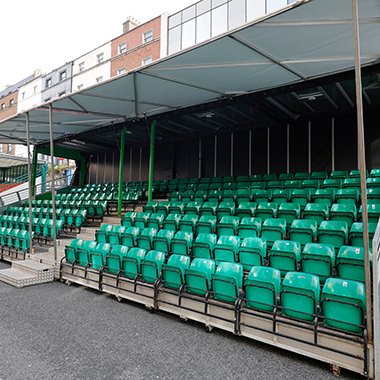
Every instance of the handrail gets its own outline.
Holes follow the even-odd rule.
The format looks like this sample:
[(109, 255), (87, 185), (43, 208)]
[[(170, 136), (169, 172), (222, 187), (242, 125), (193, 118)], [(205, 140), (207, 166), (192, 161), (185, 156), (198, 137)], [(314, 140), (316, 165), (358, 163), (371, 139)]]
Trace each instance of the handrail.
[[(0, 192), (1, 192), (5, 191), (22, 183), (24, 183), (28, 181), (28, 173), (25, 174), (18, 177), (2, 183), (0, 183)], [(39, 168), (36, 173), (36, 177), (38, 177), (42, 175), (42, 168)]]

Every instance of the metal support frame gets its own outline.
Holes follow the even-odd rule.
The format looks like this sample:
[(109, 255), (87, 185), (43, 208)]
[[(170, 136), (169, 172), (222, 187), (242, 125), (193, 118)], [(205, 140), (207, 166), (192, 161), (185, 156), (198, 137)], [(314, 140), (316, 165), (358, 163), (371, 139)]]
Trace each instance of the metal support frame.
[(248, 157), (249, 162), (248, 163), (249, 173), (248, 173), (250, 177), (252, 174), (252, 130), (249, 130), (249, 153)]
[(122, 197), (122, 186), (123, 180), (124, 160), (125, 140), (125, 136), (127, 128), (126, 127), (122, 129), (121, 138), (120, 156), (119, 173), (119, 179), (118, 200), (118, 217), (121, 217)]
[(233, 168), (234, 160), (233, 161), (234, 151), (234, 134), (235, 133), (231, 132), (231, 167), (230, 174), (232, 177), (234, 172)]
[(32, 160), (31, 175), (31, 179), (32, 197), (35, 193), (36, 176), (37, 172), (37, 162), (38, 152), (36, 147), (34, 147)]
[(152, 201), (153, 178), (154, 162), (154, 157), (155, 137), (155, 129), (157, 122), (158, 121), (154, 120), (151, 126), (151, 131), (150, 152), (149, 171), (149, 175), (148, 196), (148, 201)]
[(103, 183), (107, 182), (106, 181), (106, 175), (107, 159), (107, 153), (105, 153), (104, 156), (104, 163), (103, 178)]
[(215, 135), (214, 142), (214, 177), (218, 176), (217, 175), (217, 135)]
[(352, 0), (353, 30), (354, 43), (355, 65), (356, 102), (357, 106), (358, 138), (358, 164), (360, 172), (361, 185), (362, 203), (363, 238), (364, 253), (366, 300), (366, 311), (368, 338), (369, 343), (373, 341), (372, 316), (371, 285), (371, 273), (369, 255), (368, 217), (366, 186), (366, 171), (365, 152), (364, 129), (362, 93), (362, 88), (360, 62), (360, 46), (359, 33), (358, 10), (357, 0)]
[(335, 171), (335, 119), (336, 118), (332, 117), (331, 131), (332, 143), (332, 171)]
[(140, 151), (139, 166), (139, 181), (143, 180), (142, 179), (142, 147), (140, 147)]
[(130, 165), (129, 178), (129, 182), (133, 181), (132, 180), (132, 168), (133, 152), (131, 147), (130, 150)]
[(287, 173), (291, 172), (290, 171), (290, 126), (291, 125), (287, 124)]
[(26, 115), (26, 122), (27, 144), (27, 154), (28, 176), (28, 189), (29, 209), (29, 213), (28, 211), (29, 217), (29, 252), (33, 254), (32, 235), (33, 237), (32, 224), (32, 188), (31, 184), (32, 176), (31, 170), (30, 155), (30, 137), (29, 116), (29, 112), (27, 112)]
[(267, 127), (267, 174), (270, 174), (270, 127)]
[(56, 235), (57, 237), (56, 230), (56, 219), (55, 198), (55, 194), (54, 171), (54, 154), (53, 131), (53, 116), (52, 105), (50, 102), (49, 107), (49, 123), (50, 143), (51, 165), (51, 175), (52, 179), (51, 184), (52, 202), (53, 222), (53, 236), (54, 258), (54, 262), (58, 261), (57, 260), (57, 252)]
[(311, 173), (312, 169), (312, 159), (311, 152), (312, 144), (311, 127), (311, 121), (308, 121), (308, 172)]

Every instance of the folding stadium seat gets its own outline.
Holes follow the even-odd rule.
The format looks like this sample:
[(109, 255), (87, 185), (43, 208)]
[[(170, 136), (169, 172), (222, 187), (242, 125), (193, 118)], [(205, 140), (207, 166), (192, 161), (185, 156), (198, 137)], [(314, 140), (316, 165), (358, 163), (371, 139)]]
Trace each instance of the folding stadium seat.
[(141, 260), (145, 259), (146, 254), (146, 250), (145, 249), (135, 248), (131, 248), (123, 259), (122, 262), (122, 267), (123, 273), (125, 277), (134, 278), (135, 278), (139, 275), (140, 271)]
[[(53, 239), (54, 235), (54, 230), (53, 225), (54, 227), (54, 222), (52, 219), (48, 219), (44, 226), (42, 231), (42, 235), (44, 238)], [(62, 230), (63, 222), (62, 220), (56, 220), (56, 238), (58, 239), (60, 238), (60, 234)]]
[(111, 231), (108, 232), (108, 242), (112, 245), (120, 245), (122, 240), (122, 236), (125, 232), (126, 231), (126, 227), (119, 225), (114, 225)]
[(380, 189), (378, 188), (374, 188), (370, 189), (367, 189), (367, 202), (370, 204), (379, 204), (380, 202)]
[[(351, 170), (349, 174), (349, 178), (359, 178), (360, 180), (360, 170)], [(370, 177), (369, 176), (369, 173), (367, 169), (366, 171), (366, 178)]]
[(193, 190), (187, 190), (183, 192), (182, 195), (181, 201), (186, 204), (187, 203), (193, 200), (195, 193), (195, 191)]
[(77, 263), (82, 266), (87, 266), (90, 262), (90, 256), (91, 254), (95, 249), (98, 243), (95, 241), (85, 241), (82, 246), (78, 247), (77, 248)]
[(328, 173), (326, 172), (313, 172), (310, 177), (313, 181), (313, 179), (320, 180), (324, 180), (328, 178)]
[(214, 258), (217, 263), (222, 262), (236, 262), (239, 248), (240, 244), (240, 238), (236, 236), (220, 236), (214, 248)]
[(198, 182), (200, 183), (197, 186), (197, 190), (201, 190), (206, 191), (206, 194), (209, 187), (209, 183), (202, 182)]
[(308, 172), (299, 172), (294, 174), (294, 179), (303, 181), (304, 180), (308, 180), (310, 177), (310, 173)]
[(236, 199), (237, 191), (233, 189), (225, 189), (221, 191), (223, 192), (222, 193), (221, 202), (227, 202), (235, 204)]
[(167, 263), (162, 265), (162, 273), (164, 282), (164, 286), (169, 288), (180, 289), (184, 285), (185, 281), (185, 270), (190, 268), (190, 257), (188, 256), (174, 254), (170, 256), (170, 257)]
[(301, 254), (300, 266), (302, 272), (318, 275), (321, 281), (325, 281), (328, 277), (332, 277), (334, 275), (335, 259), (335, 250), (333, 245), (325, 244), (313, 243), (309, 243), (305, 245), (305, 246)]
[(175, 191), (170, 194), (169, 199), (170, 202), (181, 201), (182, 191)]
[(346, 189), (340, 189), (337, 191), (336, 198), (335, 202), (339, 204), (353, 204), (358, 205), (359, 201), (359, 197), (360, 193), (358, 189), (354, 188), (348, 188)]
[(121, 244), (125, 246), (132, 247), (134, 247), (136, 244), (137, 236), (139, 235), (140, 231), (141, 230), (137, 227), (127, 227), (123, 233), (121, 233)]
[[(363, 239), (363, 223), (361, 222), (356, 222), (354, 223), (353, 223), (349, 232), (349, 242), (351, 246), (359, 247), (363, 247), (364, 246)], [(373, 237), (375, 233), (377, 225), (376, 223), (368, 223), (369, 243), (369, 248), (372, 248), (372, 243)]]
[(297, 219), (292, 222), (289, 231), (289, 239), (293, 241), (298, 241), (301, 245), (302, 249), (307, 243), (313, 243), (316, 241), (317, 233), (317, 223), (315, 220), (303, 219)]
[(246, 217), (241, 220), (239, 225), (238, 228), (238, 236), (242, 239), (249, 237), (259, 237), (261, 232), (262, 222), (261, 218), (256, 218)]
[(335, 199), (335, 190), (331, 188), (327, 188), (329, 189), (318, 189), (312, 196), (313, 201), (314, 203), (318, 203), (327, 204), (330, 208), (333, 203), (334, 203)]
[(346, 222), (336, 221), (322, 221), (318, 229), (317, 239), (319, 243), (326, 244), (330, 244), (334, 246), (337, 253), (341, 246), (346, 245), (348, 238), (348, 227)]
[(281, 286), (281, 276), (280, 271), (274, 268), (260, 266), (256, 266), (251, 269), (247, 278), (245, 279), (244, 284), (246, 303), (246, 307), (257, 309), (264, 311), (275, 312), (277, 305), (277, 297), (280, 292)]
[[(380, 215), (380, 204), (367, 204), (368, 218), (368, 222), (371, 223), (378, 223)], [(358, 221), (362, 221), (362, 206), (360, 206), (358, 218)]]
[(222, 183), (220, 182), (211, 182), (208, 187), (209, 191), (215, 190), (216, 191), (220, 191), (222, 187)]
[[(23, 230), (22, 229), (19, 233), (20, 245), (20, 250), (25, 253), (26, 252), (30, 252), (30, 236), (29, 231)], [(33, 241), (34, 233), (34, 232), (32, 232), (32, 239)]]
[(235, 182), (249, 181), (247, 180), (249, 180), (249, 176), (247, 175), (240, 175), (236, 177)]
[(217, 242), (217, 235), (215, 234), (201, 233), (199, 234), (198, 234), (196, 239), (193, 243), (192, 252), (193, 257), (210, 259), (213, 257), (213, 253), (214, 247)]
[(185, 206), (184, 213), (186, 215), (199, 215), (199, 211), (201, 206), (203, 203), (203, 201), (191, 201)]
[(162, 214), (166, 216), (169, 212), (170, 201), (161, 201), (157, 207), (156, 212)]
[(348, 172), (346, 171), (332, 171), (330, 175), (330, 179), (339, 179), (343, 180), (347, 178), (348, 176)]
[(189, 215), (184, 215), (182, 219), (179, 220), (178, 225), (178, 229), (174, 232), (181, 231), (190, 232), (194, 234), (196, 230), (196, 225), (199, 219), (199, 217), (198, 215), (194, 215), (188, 214)]
[(106, 261), (106, 258), (109, 254), (111, 250), (111, 245), (107, 243), (98, 243), (95, 249), (90, 253), (90, 257), (91, 267), (94, 269), (98, 270), (102, 269), (105, 265)]
[(256, 209), (256, 203), (252, 202), (242, 202), (235, 211), (235, 215), (242, 219), (245, 217), (252, 217), (255, 215)]
[(258, 206), (256, 210), (256, 214), (255, 216), (260, 218), (264, 221), (269, 218), (273, 218), (277, 217), (277, 211), (278, 205), (275, 203), (267, 203), (263, 202), (258, 205)]
[(373, 178), (375, 178), (380, 177), (380, 169), (372, 169), (370, 173), (370, 177)]
[(156, 212), (157, 207), (159, 204), (159, 202), (157, 201), (150, 201), (145, 205), (143, 207), (143, 212), (148, 212), (152, 214)]
[(301, 215), (301, 209), (299, 204), (295, 203), (283, 203), (279, 206), (277, 214), (278, 219), (279, 217), (286, 220), (288, 230), (292, 223), (295, 219), (299, 219)]
[(127, 256), (129, 248), (126, 246), (120, 245), (116, 245), (112, 247), (112, 251), (107, 254), (105, 260), (105, 266), (108, 273), (118, 274), (122, 269), (122, 263), (123, 259)]
[(374, 178), (368, 178), (366, 181), (367, 188), (372, 188), (372, 189), (376, 188), (380, 188), (380, 177), (376, 177)]
[(186, 178), (181, 178), (183, 179), (179, 179), (178, 186), (178, 190), (182, 192), (185, 190), (188, 183), (188, 179)]
[(329, 209), (328, 205), (320, 203), (321, 204), (308, 203), (310, 204), (307, 204), (303, 212), (303, 218), (305, 219), (309, 219), (317, 221), (317, 225), (320, 225), (324, 220), (328, 219), (329, 215)]
[(213, 260), (201, 258), (195, 258), (192, 262), (190, 268), (185, 270), (185, 281), (187, 288), (188, 293), (198, 294), (203, 296), (207, 294), (210, 290), (211, 276), (215, 271), (215, 261)]
[(263, 176), (260, 174), (256, 174), (254, 175), (250, 175), (249, 177), (249, 181), (254, 182), (261, 182), (263, 180)]
[(269, 181), (266, 186), (267, 189), (271, 189), (274, 190), (278, 189), (282, 189), (283, 185), (283, 182), (281, 181)]
[(250, 237), (246, 237), (242, 242), (239, 248), (238, 253), (238, 261), (243, 265), (243, 269), (250, 271), (253, 266), (260, 266), (264, 265), (266, 257), (266, 241), (263, 239)]
[(210, 182), (213, 183), (221, 183), (223, 181), (223, 177), (219, 176), (217, 177), (212, 177)]
[(342, 185), (342, 180), (340, 179), (327, 179), (325, 180), (324, 180), (321, 186), (321, 189), (326, 189), (331, 188), (335, 190), (336, 193), (341, 187)]
[(211, 181), (211, 177), (202, 177), (199, 182), (202, 183), (210, 183)]
[(103, 224), (100, 229), (95, 231), (95, 239), (98, 243), (100, 242), (107, 243), (108, 241), (108, 235), (111, 230), (112, 232), (113, 225), (111, 224)]
[(277, 179), (277, 175), (275, 174), (265, 174), (264, 176), (263, 174), (262, 180), (267, 182), (272, 181), (276, 181)]
[(178, 214), (182, 215), (184, 211), (185, 206), (186, 204), (181, 201), (182, 202), (176, 201), (174, 202), (172, 202), (169, 207), (169, 214)]
[(250, 186), (250, 182), (248, 180), (247, 178), (247, 180), (243, 180), (239, 181), (236, 182), (236, 189), (239, 190), (248, 190)]
[(169, 182), (169, 180), (160, 180), (158, 186), (158, 187), (159, 192), (165, 192), (167, 191), (167, 187)]
[(207, 190), (203, 190), (198, 188), (198, 189), (195, 193), (193, 199), (195, 201), (202, 202), (202, 203), (206, 201), (208, 196), (208, 194)]
[(124, 217), (121, 218), (121, 225), (126, 227), (130, 227), (134, 225), (134, 222), (138, 214), (136, 213), (138, 212), (127, 212)]
[(216, 226), (218, 236), (227, 235), (233, 236), (237, 234), (237, 231), (239, 223), (239, 217), (233, 216), (223, 216), (219, 222), (217, 224), (217, 228)]
[(174, 232), (173, 230), (161, 229), (153, 239), (153, 249), (159, 251), (161, 251), (166, 253), (170, 252), (171, 242), (174, 236)]
[(357, 210), (355, 205), (353, 204), (333, 204), (330, 210), (330, 214), (329, 219), (332, 221), (343, 221), (347, 223), (349, 229), (352, 225), (356, 220), (357, 218)]
[(270, 267), (276, 268), (280, 270), (282, 275), (289, 271), (297, 271), (300, 260), (300, 256), (301, 252), (300, 243), (298, 242), (282, 240), (276, 240), (271, 248), (268, 253), (268, 262)]
[(290, 199), (291, 194), (290, 190), (286, 189), (280, 190), (282, 189), (274, 189), (273, 193), (272, 194), (272, 202), (276, 203), (279, 205), (283, 203), (288, 203)]
[(209, 215), (215, 215), (217, 205), (216, 203), (207, 201), (208, 202), (204, 202), (200, 208), (199, 213), (200, 216)]
[(316, 191), (320, 186), (320, 181), (316, 179), (311, 179), (309, 180), (303, 180), (301, 186), (302, 189), (311, 189)]
[(149, 219), (151, 215), (150, 213), (143, 212), (139, 212), (141, 213), (138, 213), (134, 221), (134, 226), (139, 228), (140, 229), (144, 229), (147, 225)]
[(158, 229), (146, 227), (148, 228), (144, 228), (141, 232), (139, 236), (138, 234), (136, 241), (137, 243), (137, 247), (142, 248), (148, 250), (152, 249), (153, 245), (153, 239), (157, 234), (157, 230)]
[(301, 188), (301, 183), (303, 183), (299, 180), (288, 180), (284, 183), (283, 187), (285, 190), (289, 190), (291, 194), (294, 190), (302, 189)]
[(196, 232), (197, 234), (204, 233), (209, 233), (213, 234), (216, 230), (216, 224), (217, 220), (216, 216), (210, 215), (204, 215), (199, 218), (199, 219), (196, 225)]
[(179, 182), (178, 179), (171, 179), (168, 184), (167, 189), (170, 192), (176, 191), (177, 190), (178, 182)]
[[(364, 261), (364, 248), (360, 247), (342, 246), (339, 250), (336, 259), (336, 264), (337, 276), (341, 278), (356, 281), (365, 282)], [(369, 258), (372, 272), (372, 254), (373, 253), (369, 252)]]
[(294, 177), (293, 173), (281, 173), (278, 178), (279, 181), (284, 181), (282, 182), (288, 181), (293, 179)]
[(247, 202), (251, 202), (253, 200), (253, 196), (251, 195), (251, 191), (246, 188), (238, 188), (236, 191), (236, 202), (238, 206), (243, 203)]
[(312, 322), (315, 318), (317, 314), (319, 299), (320, 301), (320, 282), (318, 276), (307, 273), (293, 272), (288, 272), (285, 276), (282, 284), (280, 296), (281, 302), (282, 314), (294, 318)]
[(218, 220), (225, 216), (231, 216), (235, 215), (235, 203), (233, 202), (221, 202), (217, 207), (215, 212), (215, 216), (216, 214)]
[(326, 326), (330, 326), (339, 329), (355, 333), (364, 333), (366, 304), (365, 290), (364, 283), (336, 278), (329, 278), (326, 281), (322, 290), (321, 297), (321, 312), (323, 319), (323, 324)]
[(159, 251), (151, 250), (146, 254), (145, 258), (141, 260), (140, 268), (141, 276), (141, 280), (152, 283), (156, 282), (160, 278), (161, 274), (161, 270), (165, 260), (165, 253)]
[(186, 184), (185, 192), (186, 191), (190, 190), (193, 191), (194, 194), (198, 186), (198, 183), (190, 183), (190, 182)]
[(217, 204), (221, 201), (222, 195), (223, 194), (222, 191), (218, 190), (209, 190), (207, 199), (209, 203), (210, 202), (212, 201)]
[(259, 190), (254, 194), (253, 198), (255, 202), (259, 204), (259, 203), (263, 202), (264, 203), (268, 203), (271, 201), (272, 191), (270, 190)]
[(243, 269), (242, 265), (238, 263), (226, 262), (222, 262), (211, 276), (211, 280), (214, 300), (215, 299), (228, 302), (236, 302), (240, 295), (240, 289), (243, 283)]
[(173, 254), (188, 255), (190, 254), (190, 250), (192, 246), (193, 240), (193, 234), (188, 232), (180, 231), (178, 231), (175, 235), (172, 240), (171, 247), (171, 251)]
[(273, 243), (277, 240), (282, 240), (285, 238), (286, 234), (286, 220), (284, 219), (280, 219), (270, 218), (265, 220), (262, 226), (261, 231), (261, 237), (267, 241), (267, 243), (268, 247), (272, 247)]
[(177, 232), (179, 224), (180, 221), (182, 216), (179, 214), (169, 214), (163, 221), (162, 228), (163, 228), (167, 230), (172, 230), (174, 233)]
[(359, 191), (361, 187), (360, 177), (356, 178), (350, 178), (352, 177), (345, 179), (342, 185), (342, 188), (357, 188)]

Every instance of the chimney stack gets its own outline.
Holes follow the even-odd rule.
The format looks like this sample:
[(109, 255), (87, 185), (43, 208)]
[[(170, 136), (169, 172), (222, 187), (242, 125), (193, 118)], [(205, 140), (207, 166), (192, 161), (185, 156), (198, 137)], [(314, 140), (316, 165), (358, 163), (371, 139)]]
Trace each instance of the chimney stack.
[(140, 23), (136, 20), (130, 16), (129, 16), (125, 22), (123, 24), (123, 34), (127, 33), (128, 32), (138, 26)]

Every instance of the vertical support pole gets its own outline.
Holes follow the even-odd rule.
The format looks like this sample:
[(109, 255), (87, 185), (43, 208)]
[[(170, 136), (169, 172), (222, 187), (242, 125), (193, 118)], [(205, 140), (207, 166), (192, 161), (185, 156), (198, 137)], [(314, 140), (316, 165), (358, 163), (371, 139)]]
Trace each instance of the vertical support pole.
[(115, 156), (115, 152), (113, 152), (112, 155), (112, 173), (111, 182), (114, 183), (114, 172)]
[(107, 182), (106, 181), (106, 176), (107, 160), (107, 153), (105, 153), (104, 158), (104, 167), (103, 165), (104, 169), (103, 178), (103, 183)]
[(200, 137), (199, 139), (199, 144), (198, 161), (199, 159), (198, 166), (198, 178), (201, 178), (202, 176), (202, 141)]
[(29, 114), (27, 111), (26, 116), (26, 121), (27, 143), (27, 156), (28, 178), (28, 188), (29, 210), (29, 252), (33, 254), (32, 231), (32, 194), (31, 179), (32, 175), (31, 171), (30, 152), (30, 135), (29, 118)]
[(309, 121), (308, 124), (308, 170), (310, 174), (312, 169), (311, 164), (312, 164), (311, 161), (311, 121)]
[(368, 341), (373, 342), (372, 321), (371, 283), (371, 273), (369, 255), (368, 217), (366, 186), (366, 171), (365, 154), (364, 125), (363, 114), (362, 91), (360, 59), (360, 46), (359, 33), (358, 10), (357, 0), (352, 0), (353, 28), (354, 43), (355, 65), (356, 100), (357, 108), (358, 136), (358, 150), (359, 166), (361, 182), (362, 206), (363, 236), (364, 256), (366, 299), (366, 311), (367, 323)]
[(97, 158), (96, 173), (96, 183), (99, 183), (99, 154), (97, 154)]
[(132, 166), (133, 152), (131, 147), (130, 152), (130, 163), (129, 178), (129, 182), (133, 181), (132, 180)]
[(142, 179), (142, 147), (140, 147), (140, 152), (139, 167), (139, 181), (143, 180)]
[(249, 176), (253, 175), (252, 174), (252, 130), (249, 130), (249, 156), (248, 160), (249, 160), (248, 164), (249, 170)]
[(290, 171), (290, 126), (291, 125), (287, 124), (287, 173), (291, 172)]
[(31, 175), (31, 180), (32, 196), (35, 195), (36, 174), (37, 172), (37, 158), (38, 154), (37, 149), (34, 145), (34, 147), (32, 160)]
[(335, 119), (336, 118), (332, 117), (331, 131), (332, 145), (332, 171), (335, 171)]
[(149, 172), (149, 178), (148, 197), (148, 201), (152, 201), (153, 178), (154, 160), (154, 156), (155, 136), (155, 127), (158, 121), (154, 120), (151, 126), (151, 132), (150, 151)]
[(267, 174), (270, 174), (270, 127), (268, 127), (267, 130)]
[(119, 174), (119, 178), (118, 199), (118, 217), (121, 217), (122, 195), (122, 191), (124, 163), (125, 140), (126, 129), (128, 128), (124, 127), (121, 134), (121, 142), (120, 153)]
[(217, 135), (215, 135), (214, 142), (214, 177), (216, 177), (217, 173)]
[(84, 187), (85, 182), (86, 164), (86, 158), (84, 157), (82, 158), (81, 159), (81, 165), (80, 178), (79, 185), (80, 187)]
[(56, 221), (55, 198), (55, 194), (54, 171), (54, 155), (53, 132), (53, 122), (52, 109), (52, 105), (50, 102), (49, 107), (49, 121), (50, 143), (51, 165), (51, 173), (52, 179), (51, 183), (52, 199), (53, 222), (53, 236), (54, 258), (54, 262), (58, 261), (57, 260), (57, 255), (56, 232)]
[(231, 167), (230, 176), (233, 176), (234, 170), (233, 172), (234, 158), (234, 134), (232, 131), (231, 136)]

